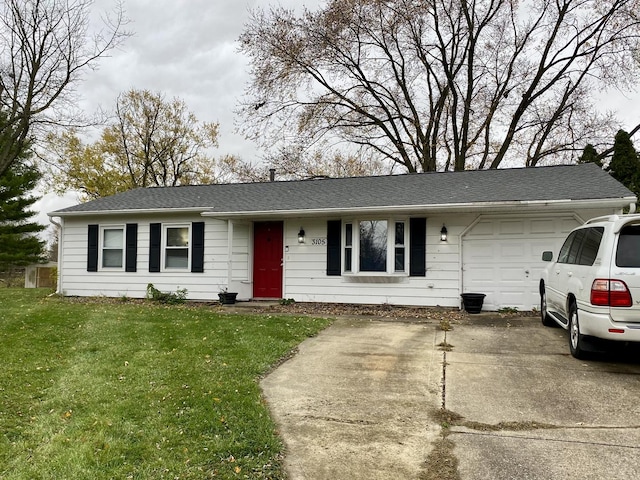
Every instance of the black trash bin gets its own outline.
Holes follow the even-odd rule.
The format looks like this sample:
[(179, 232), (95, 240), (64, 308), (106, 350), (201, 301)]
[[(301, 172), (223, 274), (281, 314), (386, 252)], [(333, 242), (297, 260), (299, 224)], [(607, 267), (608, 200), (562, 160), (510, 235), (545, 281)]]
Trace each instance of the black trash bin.
[(464, 310), (468, 313), (473, 314), (477, 314), (481, 312), (482, 307), (484, 299), (486, 296), (485, 294), (477, 293), (463, 293), (461, 295), (463, 302)]

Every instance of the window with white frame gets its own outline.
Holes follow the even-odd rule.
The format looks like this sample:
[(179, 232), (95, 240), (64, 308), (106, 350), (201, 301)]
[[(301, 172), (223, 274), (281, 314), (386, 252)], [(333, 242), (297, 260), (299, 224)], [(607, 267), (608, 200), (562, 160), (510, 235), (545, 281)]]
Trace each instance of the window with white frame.
[(189, 248), (190, 230), (188, 225), (166, 225), (164, 235), (165, 242), (164, 245), (164, 269), (189, 269)]
[(396, 272), (404, 272), (405, 270), (406, 256), (405, 251), (405, 222), (395, 222), (395, 228), (394, 261), (395, 259), (394, 270)]
[(405, 246), (407, 242), (406, 235), (405, 221), (397, 221), (390, 219), (370, 219), (350, 222), (344, 224), (344, 272), (349, 273), (404, 273), (407, 269), (406, 262), (407, 258)]
[(101, 267), (105, 269), (123, 269), (124, 239), (124, 226), (106, 226), (102, 227), (101, 238)]
[(353, 226), (350, 222), (345, 225), (345, 237), (344, 258), (345, 272), (353, 272), (352, 252), (353, 254)]

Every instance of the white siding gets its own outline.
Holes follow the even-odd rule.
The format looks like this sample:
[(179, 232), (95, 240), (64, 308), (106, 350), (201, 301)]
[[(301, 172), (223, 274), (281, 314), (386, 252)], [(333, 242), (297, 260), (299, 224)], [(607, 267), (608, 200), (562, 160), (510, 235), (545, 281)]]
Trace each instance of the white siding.
[[(233, 232), (233, 236), (231, 249), (232, 253), (231, 258), (231, 266), (230, 271), (231, 279), (229, 283), (229, 291), (238, 292), (238, 299), (250, 299), (253, 294), (251, 279), (252, 271), (251, 267), (252, 257), (251, 253), (253, 248), (252, 239), (252, 233), (253, 231), (251, 223), (234, 223), (232, 228)], [(227, 243), (225, 238), (225, 248)]]
[[(313, 239), (326, 239), (327, 219), (298, 219), (285, 222), (285, 250), (284, 263), (286, 280), (284, 286), (283, 296), (302, 302), (326, 302), (372, 304), (387, 304), (426, 306), (442, 306), (455, 307), (459, 305), (458, 271), (459, 267), (458, 256), (459, 247), (456, 234), (466, 226), (463, 219), (457, 218), (431, 217), (427, 216), (426, 262), (427, 270), (425, 277), (409, 277), (406, 273), (386, 276), (360, 274), (356, 275), (326, 276), (326, 245), (312, 245)], [(449, 240), (445, 243), (440, 241), (440, 231), (444, 221), (449, 231)], [(297, 234), (301, 226), (305, 230), (306, 242), (302, 245), (298, 244)], [(408, 255), (410, 245), (406, 245)]]
[[(97, 296), (143, 298), (146, 294), (146, 287), (150, 282), (160, 291), (175, 291), (186, 287), (189, 299), (206, 300), (216, 300), (218, 291), (227, 284), (227, 222), (219, 220), (204, 219), (198, 215), (178, 217), (130, 217), (125, 219), (119, 218), (68, 218), (64, 219), (63, 238), (61, 244), (63, 260), (62, 265), (62, 281), (59, 289), (64, 295), (75, 296)], [(205, 240), (204, 273), (192, 273), (188, 271), (166, 271), (154, 273), (149, 272), (149, 257), (150, 223), (189, 223), (205, 220)], [(101, 225), (131, 223), (138, 223), (137, 272), (116, 271), (87, 272), (87, 227), (92, 223)]]
[[(472, 278), (497, 279), (494, 268), (483, 273), (479, 270), (513, 254), (509, 267), (519, 268), (518, 263), (524, 258), (537, 257), (540, 249), (558, 249), (562, 235), (576, 223), (571, 219), (574, 212), (553, 213), (554, 223), (550, 226), (544, 214), (520, 215), (508, 214), (485, 216), (479, 214), (413, 215), (426, 217), (426, 277), (411, 277), (406, 274), (381, 275), (365, 274), (330, 276), (326, 274), (326, 256), (327, 218), (289, 218), (284, 221), (283, 296), (301, 302), (324, 302), (459, 307), (461, 292), (475, 290)], [(195, 215), (148, 215), (135, 217), (65, 218), (61, 244), (62, 262), (59, 266), (62, 280), (59, 288), (65, 295), (122, 297), (145, 297), (147, 284), (151, 283), (162, 292), (186, 288), (191, 300), (217, 300), (217, 293), (223, 288), (238, 292), (241, 301), (252, 297), (253, 221), (229, 221)], [(151, 223), (188, 223), (205, 221), (204, 273), (178, 272), (149, 273), (149, 240)], [(102, 225), (132, 223), (138, 223), (137, 272), (113, 271), (87, 272), (87, 226), (91, 223)], [(462, 258), (469, 241), (475, 241), (475, 252), (480, 258), (484, 250), (488, 258), (474, 266), (475, 272), (462, 271)], [(530, 234), (535, 236), (534, 251), (522, 252), (513, 240)], [(579, 212), (580, 220), (612, 212), (591, 210)], [(509, 277), (510, 271), (506, 267), (501, 278), (504, 285), (517, 284), (518, 279)], [(528, 218), (526, 231), (516, 231), (521, 224), (509, 220)], [(440, 230), (444, 224), (448, 228), (447, 242), (440, 241)], [(297, 235), (301, 227), (305, 230), (306, 242), (299, 245)], [(494, 220), (499, 220), (500, 232), (496, 233)], [(488, 304), (498, 308), (502, 303), (494, 301)], [(545, 237), (554, 241), (547, 247)], [(409, 246), (407, 242), (405, 255), (409, 256)], [(531, 283), (523, 288), (530, 289), (535, 282)], [(408, 222), (409, 217), (396, 217)], [(343, 217), (342, 222), (354, 220)]]

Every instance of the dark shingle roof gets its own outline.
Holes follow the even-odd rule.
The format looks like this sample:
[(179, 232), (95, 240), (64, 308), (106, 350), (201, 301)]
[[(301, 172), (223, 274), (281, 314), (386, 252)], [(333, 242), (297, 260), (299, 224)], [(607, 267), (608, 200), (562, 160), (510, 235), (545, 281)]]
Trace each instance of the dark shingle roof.
[(626, 199), (634, 197), (633, 193), (594, 164), (582, 164), (546, 167), (469, 171), (385, 176), (238, 184), (224, 184), (172, 187), (140, 188), (52, 212), (51, 216), (87, 212), (106, 213), (112, 211), (151, 211), (167, 209), (186, 209), (225, 213), (296, 211), (343, 210), (373, 208), (450, 205), (495, 202), (520, 202), (570, 200)]

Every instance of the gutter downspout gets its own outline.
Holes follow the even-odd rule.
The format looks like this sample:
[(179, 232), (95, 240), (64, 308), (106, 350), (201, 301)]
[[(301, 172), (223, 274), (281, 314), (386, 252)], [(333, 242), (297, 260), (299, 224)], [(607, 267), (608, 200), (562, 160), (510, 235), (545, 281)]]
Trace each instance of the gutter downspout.
[(60, 295), (62, 294), (63, 262), (63, 225), (64, 221), (63, 218), (60, 218), (60, 223), (56, 222), (53, 217), (49, 217), (50, 223), (57, 227), (58, 233), (58, 257), (57, 261), (58, 265), (57, 270), (57, 281), (56, 294)]
[(468, 233), (475, 225), (479, 223), (483, 216), (484, 215), (480, 214), (459, 234), (458, 239), (459, 257), (458, 255), (459, 267), (458, 269), (459, 273), (458, 295), (459, 301), (459, 308), (462, 309), (462, 303), (461, 294), (463, 293), (464, 279), (464, 273), (463, 250), (463, 242), (464, 238)]
[(226, 287), (231, 291), (238, 291), (232, 289), (231, 283), (233, 275), (233, 247), (234, 227), (234, 223), (232, 220), (228, 220), (227, 223), (227, 248), (228, 246), (227, 255), (227, 278)]

